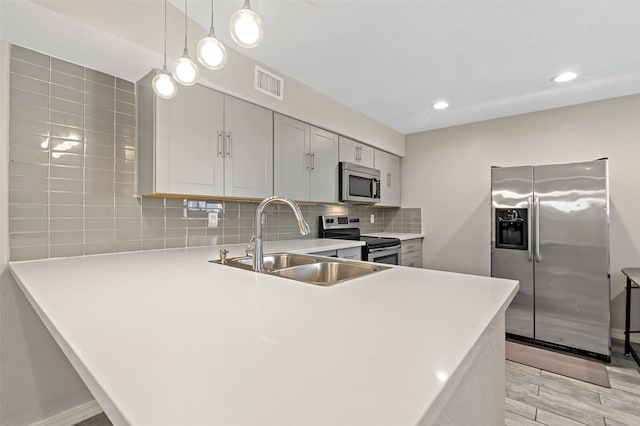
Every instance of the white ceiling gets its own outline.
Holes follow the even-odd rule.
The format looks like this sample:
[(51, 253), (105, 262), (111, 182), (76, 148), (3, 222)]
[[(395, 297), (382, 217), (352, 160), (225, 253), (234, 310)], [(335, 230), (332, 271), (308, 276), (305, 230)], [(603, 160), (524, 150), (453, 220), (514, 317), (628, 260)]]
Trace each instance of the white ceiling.
[[(242, 5), (242, 0), (215, 0), (216, 34), (228, 45), (405, 134), (636, 93), (640, 92), (640, 1), (523, 1), (495, 1), (319, 0), (253, 0), (251, 4), (264, 21), (265, 35), (263, 43), (255, 49), (243, 49), (234, 44), (228, 33), (228, 20), (231, 14)], [(205, 28), (209, 28), (210, 0), (188, 0), (189, 16)], [(578, 80), (561, 85), (549, 81), (553, 76), (568, 69), (580, 73)], [(439, 99), (447, 100), (451, 106), (447, 110), (435, 111), (430, 106)], [(179, 9), (184, 10), (184, 0), (169, 0)]]

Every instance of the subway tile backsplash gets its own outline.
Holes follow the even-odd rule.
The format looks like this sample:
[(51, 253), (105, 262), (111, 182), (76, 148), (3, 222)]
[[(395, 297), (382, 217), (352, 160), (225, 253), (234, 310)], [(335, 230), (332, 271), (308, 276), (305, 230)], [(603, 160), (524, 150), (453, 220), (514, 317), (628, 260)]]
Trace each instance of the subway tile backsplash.
[[(246, 202), (144, 197), (134, 197), (136, 126), (135, 87), (134, 83), (14, 45), (11, 49), (10, 106), (9, 226), (11, 261), (140, 250), (248, 242), (253, 232), (253, 220), (257, 202)], [(363, 232), (422, 232), (420, 209), (354, 207), (343, 205), (301, 205), (301, 210), (312, 228), (312, 239), (318, 236), (319, 216), (325, 214), (347, 214), (361, 216)], [(285, 205), (274, 205), (266, 210), (265, 240), (280, 240), (301, 238), (292, 212)], [(219, 213), (219, 228), (207, 228), (207, 214), (214, 211)], [(376, 223), (369, 223), (372, 213)]]

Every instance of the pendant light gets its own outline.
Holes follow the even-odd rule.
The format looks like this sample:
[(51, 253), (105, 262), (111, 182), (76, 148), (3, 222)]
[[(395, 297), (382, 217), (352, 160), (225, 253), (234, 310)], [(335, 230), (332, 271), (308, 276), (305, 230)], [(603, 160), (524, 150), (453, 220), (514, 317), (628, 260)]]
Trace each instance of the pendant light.
[(191, 86), (197, 82), (199, 75), (199, 70), (196, 64), (188, 57), (187, 40), (187, 21), (188, 17), (187, 12), (187, 0), (185, 0), (185, 44), (183, 54), (183, 56), (177, 59), (174, 65), (173, 71), (173, 75), (176, 80), (179, 83), (186, 86)]
[(231, 34), (234, 40), (241, 46), (247, 48), (252, 48), (259, 45), (263, 38), (263, 25), (260, 17), (250, 8), (250, 0), (245, 0), (243, 7), (233, 14), (230, 21)]
[(176, 96), (177, 92), (177, 83), (169, 73), (167, 69), (166, 60), (166, 50), (167, 6), (167, 0), (165, 0), (164, 7), (164, 65), (162, 71), (155, 76), (152, 81), (152, 86), (155, 93), (160, 97), (166, 99), (170, 99)]
[(198, 59), (201, 64), (208, 69), (217, 70), (221, 69), (226, 65), (227, 57), (226, 48), (215, 35), (214, 26), (213, 0), (211, 0), (211, 24), (209, 34), (198, 42), (196, 50)]

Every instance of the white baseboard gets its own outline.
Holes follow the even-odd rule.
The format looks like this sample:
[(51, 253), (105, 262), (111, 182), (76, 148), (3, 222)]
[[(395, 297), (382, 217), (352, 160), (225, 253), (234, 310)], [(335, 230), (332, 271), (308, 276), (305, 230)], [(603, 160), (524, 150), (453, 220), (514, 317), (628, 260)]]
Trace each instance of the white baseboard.
[(71, 426), (77, 423), (104, 412), (95, 400), (93, 400), (52, 416), (32, 424), (29, 426)]
[[(611, 338), (624, 341), (625, 339), (624, 331), (625, 330), (612, 328), (611, 331)], [(630, 341), (636, 343), (640, 344), (640, 334), (631, 334), (630, 337)]]

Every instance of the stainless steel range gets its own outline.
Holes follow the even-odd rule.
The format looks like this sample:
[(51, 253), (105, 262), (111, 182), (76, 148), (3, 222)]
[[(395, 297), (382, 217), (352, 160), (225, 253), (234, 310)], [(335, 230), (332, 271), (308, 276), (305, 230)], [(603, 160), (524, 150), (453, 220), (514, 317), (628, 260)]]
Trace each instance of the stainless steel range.
[(372, 262), (399, 265), (401, 248), (400, 240), (396, 238), (391, 238), (368, 236), (364, 236), (360, 234), (360, 218), (355, 216), (320, 216), (320, 238), (326, 238), (343, 239), (348, 240), (363, 241), (366, 243), (363, 247), (362, 259)]

